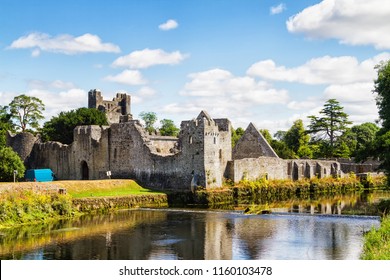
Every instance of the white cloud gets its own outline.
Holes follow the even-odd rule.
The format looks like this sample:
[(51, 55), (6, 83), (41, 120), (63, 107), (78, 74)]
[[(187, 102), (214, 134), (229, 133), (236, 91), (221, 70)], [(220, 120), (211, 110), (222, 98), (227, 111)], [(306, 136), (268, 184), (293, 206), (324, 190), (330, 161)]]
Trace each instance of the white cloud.
[(124, 70), (124, 71), (114, 76), (110, 75), (105, 77), (104, 80), (112, 82), (114, 82), (127, 85), (142, 85), (147, 83), (147, 82), (143, 77), (141, 73), (137, 70)]
[(179, 98), (174, 102), (169, 103), (158, 110), (161, 114), (177, 114), (181, 117), (192, 118), (198, 114), (201, 110), (205, 110), (210, 113), (213, 118), (226, 117), (240, 124), (246, 122), (246, 125), (255, 118), (256, 112), (263, 112), (264, 108), (268, 108), (274, 106), (279, 106), (287, 104), (289, 98), (286, 90), (280, 90), (272, 88), (269, 84), (247, 76), (239, 77), (226, 70), (216, 68), (209, 70), (188, 75), (190, 81), (184, 85), (183, 89), (180, 91), (180, 95), (186, 97), (182, 99)]
[(220, 69), (214, 69), (206, 71), (188, 75), (192, 80), (188, 83), (185, 84), (183, 91), (182, 90), (180, 95), (202, 97), (231, 99), (233, 106), (234, 106), (240, 103), (253, 104), (261, 104), (286, 103), (288, 99), (287, 91), (283, 90), (277, 90), (269, 87), (267, 83), (261, 81), (257, 81), (251, 77), (236, 77), (228, 71)]
[(279, 14), (286, 10), (286, 5), (284, 3), (280, 3), (280, 4), (276, 6), (272, 6), (270, 9), (270, 14), (273, 15)]
[[(33, 96), (41, 100), (45, 106), (45, 110), (43, 112), (45, 119), (44, 121), (48, 121), (51, 117), (56, 116), (63, 111), (68, 111), (87, 106), (87, 92), (81, 89), (77, 88), (73, 88), (68, 90), (59, 90), (61, 91), (42, 89), (32, 89), (23, 93), (28, 96)], [(7, 105), (12, 101), (14, 97), (20, 95), (20, 93), (10, 92), (0, 92), (0, 96), (2, 101)]]
[(31, 89), (39, 89), (43, 90), (58, 89), (65, 89), (63, 90), (75, 88), (77, 87), (71, 82), (66, 82), (61, 80), (57, 80), (49, 82), (44, 81), (40, 80), (29, 80), (28, 83), (28, 87)]
[(178, 64), (188, 56), (183, 54), (178, 51), (173, 51), (175, 52), (168, 53), (161, 49), (147, 49), (149, 48), (143, 50), (135, 51), (127, 55), (117, 58), (112, 64), (113, 67), (127, 67), (135, 69), (139, 69), (146, 68), (157, 65), (173, 65)]
[(166, 23), (161, 24), (158, 26), (160, 30), (166, 31), (170, 30), (175, 29), (179, 26), (178, 25), (177, 21), (173, 20), (174, 19), (170, 19), (165, 22)]
[(379, 62), (390, 59), (390, 53), (382, 53), (374, 57), (360, 62), (356, 57), (348, 56), (334, 57), (326, 56), (312, 59), (300, 66), (293, 68), (288, 68), (284, 66), (277, 66), (273, 60), (266, 60), (257, 62), (250, 67), (247, 72), (248, 75), (255, 76), (270, 80), (281, 81), (296, 82), (306, 84), (346, 84), (351, 83), (372, 81), (376, 76), (376, 71), (374, 68)]
[(39, 56), (41, 51), (44, 51), (56, 53), (61, 53), (71, 55), (82, 53), (111, 52), (116, 53), (120, 52), (120, 48), (112, 43), (103, 43), (97, 35), (87, 33), (83, 35), (76, 37), (66, 34), (59, 35), (54, 37), (44, 33), (39, 33), (35, 32), (19, 38), (13, 42), (9, 47), (11, 49), (28, 49), (33, 48), (32, 55), (34, 57)]
[(390, 49), (390, 38), (388, 35), (390, 31), (390, 23), (389, 19), (390, 11), (390, 5), (388, 0), (323, 0), (323, 1), (307, 8), (290, 18), (286, 23), (289, 31), (295, 33), (302, 33), (311, 38), (331, 38), (340, 40), (340, 43), (352, 45), (372, 45), (378, 49)]
[(363, 103), (364, 106), (370, 103), (375, 104), (375, 97), (372, 91), (374, 88), (372, 81), (371, 83), (359, 83), (340, 85), (331, 85), (326, 88), (324, 92), (325, 99), (336, 99), (342, 103)]
[(132, 104), (139, 104), (145, 101), (145, 100), (149, 100), (155, 97), (156, 95), (156, 90), (152, 88), (147, 86), (144, 86), (131, 95)]

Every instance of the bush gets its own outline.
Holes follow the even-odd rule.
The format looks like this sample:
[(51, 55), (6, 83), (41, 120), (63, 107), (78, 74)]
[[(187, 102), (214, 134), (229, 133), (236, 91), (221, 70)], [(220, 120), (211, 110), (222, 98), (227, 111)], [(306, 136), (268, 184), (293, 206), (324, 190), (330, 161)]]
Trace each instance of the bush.
[(22, 161), (16, 152), (13, 151), (12, 148), (8, 147), (0, 147), (0, 181), (5, 182), (9, 182), (13, 181), (14, 175), (14, 170), (16, 170), (17, 171), (16, 178), (17, 179), (23, 178), (24, 176), (25, 169), (24, 165)]

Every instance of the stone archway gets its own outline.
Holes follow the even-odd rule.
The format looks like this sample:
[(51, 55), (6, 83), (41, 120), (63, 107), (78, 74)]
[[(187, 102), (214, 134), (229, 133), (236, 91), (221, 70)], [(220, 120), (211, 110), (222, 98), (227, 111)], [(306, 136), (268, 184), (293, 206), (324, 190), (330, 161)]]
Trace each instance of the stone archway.
[(89, 169), (88, 165), (86, 161), (82, 161), (81, 164), (81, 179), (84, 180), (89, 180)]

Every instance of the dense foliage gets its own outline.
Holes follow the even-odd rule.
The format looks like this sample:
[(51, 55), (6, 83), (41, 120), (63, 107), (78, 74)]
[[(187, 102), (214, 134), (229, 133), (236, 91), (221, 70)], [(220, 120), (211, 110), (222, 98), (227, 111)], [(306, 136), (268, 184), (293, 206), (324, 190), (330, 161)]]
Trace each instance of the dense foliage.
[(0, 182), (9, 182), (13, 181), (14, 177), (14, 171), (18, 172), (15, 175), (17, 180), (24, 177), (25, 168), (24, 165), (22, 161), (16, 152), (13, 151), (12, 148), (8, 147), (0, 147)]
[(176, 127), (173, 121), (168, 119), (164, 119), (160, 121), (161, 126), (159, 130), (162, 136), (177, 136), (180, 130), (180, 129)]
[(76, 126), (85, 125), (108, 125), (107, 118), (105, 113), (93, 108), (79, 108), (79, 109), (66, 112), (61, 112), (58, 116), (50, 118), (52, 119), (45, 123), (41, 131), (42, 135), (42, 139), (46, 141), (57, 141), (65, 144), (69, 144), (73, 142), (73, 131)]
[(388, 63), (383, 63), (377, 66), (378, 75), (375, 81), (374, 93), (378, 94), (377, 95), (376, 102), (378, 109), (379, 116), (382, 127), (377, 134), (377, 140), (375, 144), (374, 153), (383, 161), (382, 166), (389, 176), (390, 172), (390, 61), (386, 62)]
[(0, 147), (1, 147), (5, 146), (6, 142), (6, 135), (7, 131), (11, 131), (13, 130), (13, 126), (11, 120), (11, 114), (8, 113), (8, 108), (9, 107), (5, 106), (4, 107), (0, 105)]

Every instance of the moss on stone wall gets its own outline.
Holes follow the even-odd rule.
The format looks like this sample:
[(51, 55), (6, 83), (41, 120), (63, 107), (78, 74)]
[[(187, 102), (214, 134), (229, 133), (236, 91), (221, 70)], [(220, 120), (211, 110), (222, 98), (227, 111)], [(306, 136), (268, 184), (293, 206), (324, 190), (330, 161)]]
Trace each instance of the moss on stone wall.
[(131, 196), (109, 197), (83, 198), (77, 199), (73, 199), (73, 204), (77, 210), (84, 213), (97, 212), (106, 212), (111, 210), (122, 209), (128, 209), (142, 207), (168, 207), (168, 202), (167, 195), (163, 194), (155, 194), (151, 195), (135, 195)]

